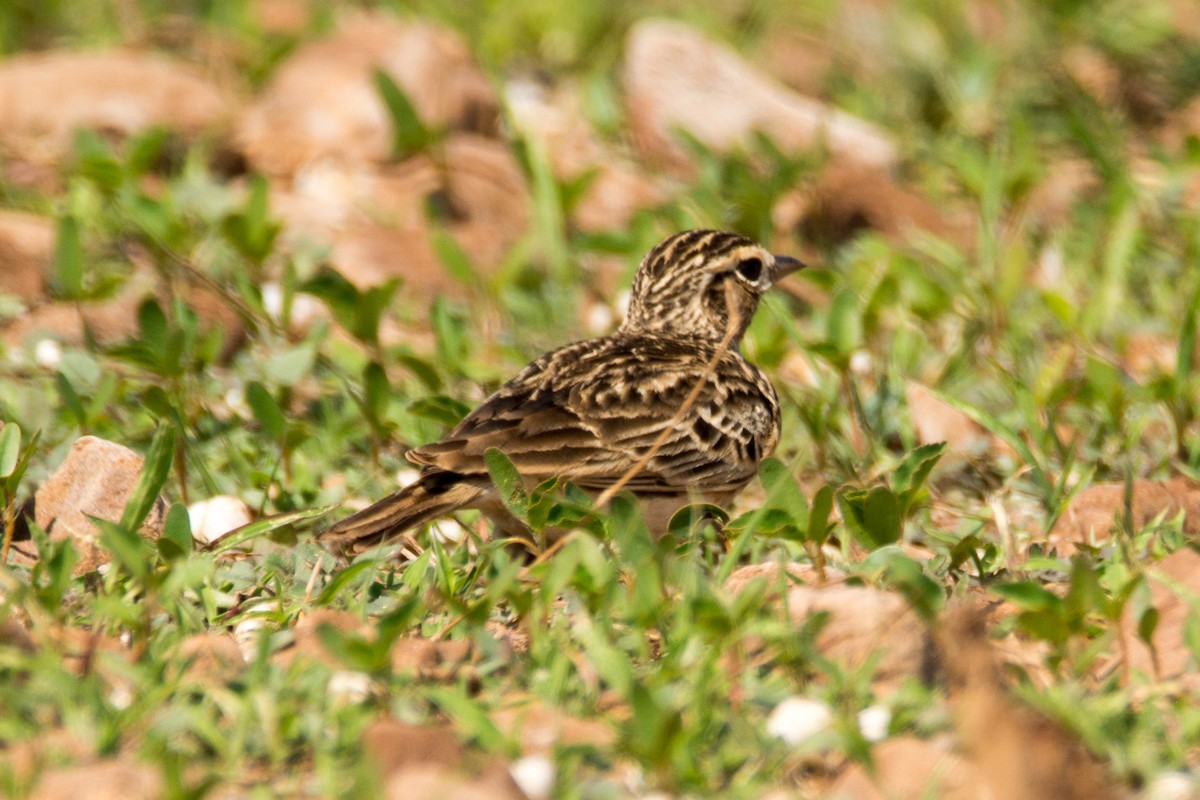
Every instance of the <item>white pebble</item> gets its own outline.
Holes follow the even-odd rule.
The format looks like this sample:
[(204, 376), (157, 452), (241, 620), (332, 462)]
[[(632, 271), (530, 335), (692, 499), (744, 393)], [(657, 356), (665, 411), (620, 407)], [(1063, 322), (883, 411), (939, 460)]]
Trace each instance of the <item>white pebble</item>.
[(109, 704), (114, 708), (118, 710), (124, 710), (128, 708), (134, 700), (134, 693), (131, 686), (127, 681), (119, 680), (112, 684), (107, 697)]
[(549, 797), (554, 787), (556, 778), (556, 771), (553, 762), (544, 755), (533, 755), (521, 758), (512, 764), (509, 769), (511, 776), (523, 792), (532, 800), (542, 800)]
[(250, 419), (254, 416), (245, 398), (244, 387), (239, 383), (230, 387), (223, 396), (223, 407), (219, 407), (215, 413), (217, 417), (223, 421), (228, 420), (232, 415), (242, 419)]
[(47, 369), (57, 369), (61, 362), (62, 358), (62, 347), (56, 340), (47, 338), (39, 340), (35, 346), (34, 357), (35, 362), (40, 366)]
[(430, 524), (429, 535), (443, 545), (458, 545), (468, 536), (469, 530), (453, 519), (441, 519)]
[(589, 334), (596, 336), (607, 334), (612, 330), (614, 322), (614, 315), (612, 309), (604, 303), (597, 302), (592, 304), (587, 313), (585, 321), (585, 326)]
[(265, 620), (260, 617), (249, 617), (235, 624), (233, 634), (235, 641), (244, 659), (248, 663), (253, 662), (257, 656), (259, 639), (265, 626)]
[(253, 518), (249, 507), (239, 498), (227, 495), (219, 495), (206, 500), (195, 502), (188, 506), (193, 538), (197, 541), (207, 544), (215, 540), (224, 534), (251, 522)]
[(852, 354), (849, 364), (850, 371), (858, 375), (865, 375), (870, 373), (872, 369), (872, 358), (870, 353), (865, 350), (858, 350)]
[(371, 677), (366, 673), (358, 671), (340, 670), (331, 675), (327, 688), (328, 693), (336, 702), (349, 703), (361, 702), (369, 697), (374, 689)]
[(825, 703), (798, 696), (794, 696), (781, 701), (771, 713), (767, 722), (768, 733), (792, 745), (797, 745), (812, 736), (829, 728), (833, 720), (832, 711)]
[(398, 469), (395, 479), (398, 486), (406, 486), (418, 480), (420, 476), (420, 471), (412, 467), (405, 466)]
[(273, 319), (277, 321), (282, 318), (283, 310), (283, 291), (281, 286), (277, 283), (266, 283), (261, 286), (261, 293), (264, 310)]
[(879, 742), (887, 737), (892, 715), (889, 707), (877, 703), (860, 711), (857, 716), (857, 721), (860, 731), (865, 739), (870, 742)]
[[(291, 301), (289, 329), (293, 334), (302, 334), (307, 332), (316, 320), (324, 316), (325, 306), (319, 299), (305, 293), (294, 293)], [(267, 283), (262, 286), (261, 290), (263, 306), (268, 315), (277, 322), (282, 321), (284, 310), (284, 289), (277, 283)]]
[(631, 299), (631, 291), (627, 289), (620, 292), (615, 299), (615, 307), (622, 317), (627, 315)]
[(1143, 800), (1192, 800), (1200, 796), (1200, 787), (1190, 774), (1182, 772), (1168, 772), (1159, 775), (1147, 786), (1141, 796)]
[(1037, 268), (1034, 273), (1034, 281), (1041, 289), (1057, 289), (1062, 287), (1065, 273), (1065, 260), (1062, 248), (1056, 244), (1051, 244), (1043, 247), (1038, 255)]
[(293, 298), (291, 313), (291, 328), (293, 332), (300, 333), (307, 332), (312, 326), (314, 322), (326, 316), (326, 306), (322, 301), (308, 294), (296, 294)]

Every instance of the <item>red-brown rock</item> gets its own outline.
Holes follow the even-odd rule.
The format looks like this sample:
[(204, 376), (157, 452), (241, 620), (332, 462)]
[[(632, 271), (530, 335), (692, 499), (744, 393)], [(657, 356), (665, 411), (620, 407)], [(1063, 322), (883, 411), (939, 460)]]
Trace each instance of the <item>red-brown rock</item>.
[[(80, 555), (75, 574), (90, 572), (108, 561), (108, 553), (98, 545), (99, 531), (88, 517), (92, 516), (115, 522), (120, 520), (127, 502), (132, 494), (143, 465), (142, 457), (124, 446), (92, 436), (84, 436), (76, 441), (66, 459), (37, 491), (35, 497), (35, 522), (55, 541), (71, 539)], [(141, 527), (142, 534), (152, 539), (161, 536), (166, 504), (159, 500)]]
[(897, 163), (897, 148), (889, 136), (871, 123), (790, 91), (746, 63), (735, 52), (682, 23), (652, 18), (636, 24), (628, 35), (623, 71), (625, 100), (635, 140), (646, 156), (684, 167), (690, 162), (684, 150), (674, 140), (674, 129), (681, 128), (715, 151), (727, 152), (748, 146), (755, 131), (768, 135), (784, 152), (808, 152), (825, 144), (838, 157), (864, 166), (888, 167)]
[(0, 293), (15, 294), (26, 302), (35, 302), (45, 295), (47, 286), (47, 276), (54, 248), (54, 229), (52, 220), (40, 215), (4, 210), (0, 214)]
[(151, 127), (164, 126), (189, 136), (219, 125), (228, 108), (228, 100), (215, 85), (187, 66), (153, 53), (113, 51), (109, 52), (51, 52), (16, 56), (0, 64), (0, 148), (12, 157), (36, 163), (58, 160), (69, 150), (74, 130), (84, 128), (125, 137)]
[(244, 114), (237, 127), (237, 142), (255, 169), (274, 174), (293, 174), (312, 160), (328, 157), (348, 161), (385, 162), (391, 157), (392, 123), (372, 77), (374, 69), (384, 70), (404, 92), (424, 123), (432, 127), (493, 134), (498, 129), (499, 105), (491, 87), (458, 33), (434, 23), (403, 21), (381, 14), (366, 14), (344, 23), (334, 35), (301, 46), (275, 73), (264, 93)]

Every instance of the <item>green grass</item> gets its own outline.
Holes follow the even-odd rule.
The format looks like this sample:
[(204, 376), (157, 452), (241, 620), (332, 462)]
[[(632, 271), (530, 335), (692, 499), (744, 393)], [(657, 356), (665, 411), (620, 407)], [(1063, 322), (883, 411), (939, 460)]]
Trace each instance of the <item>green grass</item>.
[[(1153, 139), (1136, 108), (1098, 103), (1064, 69), (1064, 52), (1084, 45), (1104, 54), (1131, 81), (1145, 81), (1160, 115), (1180, 109), (1197, 91), (1196, 49), (1152, 4), (1020, 2), (1003, 35), (980, 38), (959, 3), (912, 0), (896, 4), (886, 47), (874, 68), (836, 67), (826, 81), (831, 100), (888, 128), (902, 145), (905, 180), (974, 220), (978, 243), (970, 253), (927, 236), (900, 243), (872, 233), (824, 249), (805, 279), (831, 302), (815, 306), (781, 294), (758, 313), (744, 351), (775, 375), (789, 353), (812, 363), (815, 387), (775, 378), (784, 406), (784, 440), (763, 475), (764, 494), (718, 534), (710, 523), (682, 520), (675, 536), (653, 543), (632, 506), (619, 499), (609, 514), (589, 514), (572, 492), (549, 486), (514, 501), (535, 526), (566, 520), (582, 528), (547, 559), (526, 568), (495, 541), (445, 549), (421, 534), (425, 556), (410, 564), (368, 559), (342, 566), (311, 541), (307, 511), (390, 491), (405, 448), (437, 438), (481, 396), (547, 347), (583, 336), (577, 310), (588, 279), (575, 266), (592, 254), (617, 255), (630, 272), (648, 245), (683, 226), (717, 225), (765, 238), (777, 198), (817, 175), (820, 158), (782, 155), (764, 142), (743, 155), (698, 154), (701, 169), (673, 201), (609, 236), (583, 235), (568, 224), (572, 188), (554, 184), (535, 154), (520, 150), (537, 211), (520, 260), (471, 296), (419, 307), (394, 284), (362, 293), (309, 258), (282, 255), (264, 181), (239, 194), (209, 169), (209, 145), (197, 144), (144, 189), (170, 139), (152, 132), (115, 147), (84, 133), (62, 171), (64, 192), (51, 197), (0, 184), (0, 205), (52, 212), (59, 221), (53, 295), (80, 304), (113, 295), (129, 279), (128, 254), (136, 247), (175, 293), (139, 309), (137, 335), (121, 346), (69, 348), (56, 371), (0, 358), (0, 482), (8, 509), (31, 495), (82, 433), (102, 436), (149, 454), (143, 498), (161, 489), (171, 501), (234, 493), (266, 515), (293, 514), (250, 530), (253, 555), (193, 546), (174, 509), (165, 540), (152, 547), (131, 533), (146, 508), (136, 503), (103, 536), (114, 562), (106, 575), (72, 578), (70, 548), (39, 539), (40, 564), (0, 572), (0, 615), (25, 619), (43, 646), (32, 655), (0, 643), (0, 744), (22, 743), (61, 729), (101, 756), (131, 753), (162, 768), (171, 797), (200, 797), (219, 785), (248, 786), (253, 796), (361, 796), (377, 787), (360, 749), (361, 731), (383, 712), (411, 722), (447, 720), (472, 746), (510, 758), (518, 749), (489, 716), (517, 696), (612, 726), (615, 744), (559, 748), (557, 798), (625, 797), (631, 768), (646, 788), (696, 796), (751, 797), (796, 784), (812, 757), (766, 734), (766, 718), (780, 699), (799, 693), (827, 700), (838, 721), (825, 746), (856, 761), (870, 758), (853, 716), (876, 701), (893, 708), (892, 732), (927, 734), (950, 728), (942, 690), (913, 680), (896, 694), (877, 696), (868, 668), (846, 671), (815, 648), (822, 620), (788, 620), (755, 589), (734, 598), (720, 584), (740, 564), (826, 559), (864, 583), (899, 593), (932, 621), (949, 600), (977, 591), (1012, 601), (1021, 613), (1005, 624), (1048, 645), (1049, 688), (1020, 694), (1076, 732), (1122, 781), (1137, 785), (1167, 770), (1195, 769), (1200, 713), (1193, 690), (1088, 677), (1128, 602), (1145, 618), (1142, 569), (1152, 558), (1185, 546), (1177, 519), (1122, 533), (1118, 545), (1068, 562), (1029, 551), (1027, 535), (1058, 517), (1073, 493), (1093, 481), (1200, 473), (1200, 382), (1193, 368), (1200, 300), (1200, 219), (1182, 192), (1197, 170), (1197, 139), (1176, 148)], [(613, 76), (623, 30), (655, 9), (637, 3), (583, 4), (384, 3), (441, 19), (462, 31), (495, 82), (513, 65), (534, 65), (587, 86), (588, 114), (615, 143), (621, 140), (619, 89)], [(919, 448), (903, 397), (907, 378), (927, 383), (1010, 446), (1015, 455), (925, 474), (937, 454)], [(52, 42), (91, 46), (126, 38), (117, 3), (98, 3), (82, 17), (64, 3), (0, 7), (0, 50), (10, 53)], [(769, 3), (704, 10), (660, 4), (753, 56), (772, 30), (788, 24), (822, 30), (834, 4), (799, 16)], [(189, 671), (180, 646), (193, 633), (230, 630), (258, 618), (266, 631), (245, 668), (209, 683)], [(189, 4), (193, 21), (242, 38), (248, 91), (296, 41), (261, 34), (243, 2)], [(470, 640), (477, 658), (470, 668), (436, 682), (393, 669), (387, 653), (397, 635)], [(247, 322), (250, 341), (227, 361), (179, 288), (192, 267), (206, 273)], [(328, 607), (373, 621), (375, 640), (329, 631), (340, 668), (320, 660), (279, 661), (299, 616)], [(1102, 180), (1051, 223), (1022, 214), (1032, 191), (1064, 159), (1084, 159)], [(298, 338), (266, 314), (259, 286), (266, 277), (326, 301), (332, 316)], [(1177, 367), (1138, 381), (1117, 356), (1131, 335), (1147, 330), (1178, 343)], [(105, 642), (82, 675), (62, 658), (50, 634), (60, 626), (90, 631)], [(389, 313), (429, 323), (433, 348), (380, 344), (379, 324)], [(337, 668), (371, 674), (377, 689), (363, 701), (328, 691)], [(1000, 539), (989, 500), (1033, 510), (1034, 523)], [(1062, 252), (1062, 280), (1042, 288), (1029, 278), (1046, 247)], [(527, 651), (507, 649), (487, 623), (508, 622), (529, 637)], [(398, 148), (436, 147), (431, 131), (397, 130)], [(30, 790), (0, 764), (0, 787), (20, 798)], [(953, 529), (934, 522), (931, 501), (960, 514)], [(168, 4), (133, 3), (152, 27)], [(1135, 154), (1159, 170), (1160, 181), (1140, 181)], [(795, 252), (812, 244), (784, 237), (774, 244)], [(329, 27), (328, 8), (300, 40)], [(871, 354), (866, 372), (851, 367), (855, 352)]]

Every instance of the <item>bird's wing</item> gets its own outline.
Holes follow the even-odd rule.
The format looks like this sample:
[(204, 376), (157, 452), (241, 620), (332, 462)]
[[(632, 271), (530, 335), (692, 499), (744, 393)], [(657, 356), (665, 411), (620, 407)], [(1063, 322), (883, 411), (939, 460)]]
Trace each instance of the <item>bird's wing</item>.
[[(602, 489), (619, 479), (643, 456), (674, 416), (702, 373), (711, 353), (694, 345), (646, 337), (614, 337), (571, 344), (534, 362), (483, 403), (441, 441), (408, 452), (410, 461), (466, 475), (485, 472), (484, 453), (493, 446), (504, 452), (525, 477), (538, 480), (561, 475), (588, 489)], [(655, 456), (628, 486), (636, 492), (677, 491), (691, 487), (713, 491), (739, 488), (756, 473), (759, 460), (773, 449), (778, 432), (778, 408), (773, 390), (763, 375), (734, 353), (728, 353), (705, 383), (689, 412), (674, 425)]]

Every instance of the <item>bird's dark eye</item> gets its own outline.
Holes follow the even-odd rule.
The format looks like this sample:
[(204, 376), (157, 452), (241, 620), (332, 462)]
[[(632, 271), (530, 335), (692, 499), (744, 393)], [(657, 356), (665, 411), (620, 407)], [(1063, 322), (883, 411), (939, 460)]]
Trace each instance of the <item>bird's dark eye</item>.
[(736, 265), (736, 270), (740, 276), (751, 282), (757, 282), (762, 275), (763, 267), (763, 263), (761, 259), (757, 258), (749, 258), (741, 261)]

